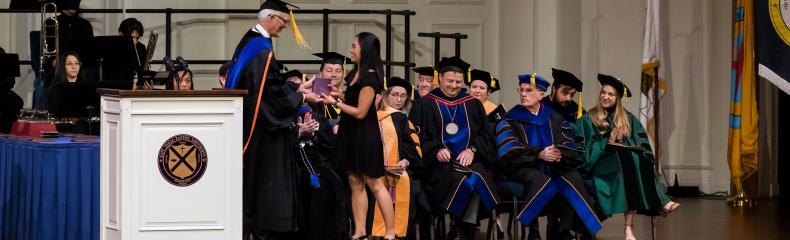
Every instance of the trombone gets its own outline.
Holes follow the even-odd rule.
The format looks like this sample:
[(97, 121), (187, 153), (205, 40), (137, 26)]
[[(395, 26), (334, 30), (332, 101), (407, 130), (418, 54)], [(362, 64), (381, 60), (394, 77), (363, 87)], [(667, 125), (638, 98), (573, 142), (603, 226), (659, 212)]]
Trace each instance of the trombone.
[[(57, 5), (53, 2), (42, 4), (41, 11), (40, 47), (40, 60), (39, 71), (43, 73), (45, 68), (44, 65), (46, 59), (53, 58), (57, 59), (59, 51), (59, 27), (57, 17)], [(53, 43), (54, 47), (49, 45), (49, 43)]]

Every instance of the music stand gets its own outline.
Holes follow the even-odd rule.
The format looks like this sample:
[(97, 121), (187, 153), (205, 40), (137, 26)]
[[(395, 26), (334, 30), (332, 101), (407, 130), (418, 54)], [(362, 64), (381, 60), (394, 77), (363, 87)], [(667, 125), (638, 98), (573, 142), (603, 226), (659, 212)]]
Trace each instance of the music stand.
[(83, 64), (83, 68), (93, 69), (97, 71), (95, 78), (99, 81), (119, 81), (131, 83), (137, 63), (134, 46), (131, 38), (127, 36), (99, 36), (86, 39), (77, 39), (66, 41), (61, 48), (68, 51), (73, 51), (80, 55)]

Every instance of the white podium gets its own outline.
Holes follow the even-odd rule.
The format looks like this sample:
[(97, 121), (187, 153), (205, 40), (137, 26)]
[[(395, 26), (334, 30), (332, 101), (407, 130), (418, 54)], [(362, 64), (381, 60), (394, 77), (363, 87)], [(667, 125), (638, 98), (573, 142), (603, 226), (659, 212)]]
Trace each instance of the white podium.
[(186, 91), (138, 91), (107, 89), (98, 89), (101, 96), (101, 154), (100, 187), (101, 239), (242, 239), (242, 97), (247, 91), (239, 90)]

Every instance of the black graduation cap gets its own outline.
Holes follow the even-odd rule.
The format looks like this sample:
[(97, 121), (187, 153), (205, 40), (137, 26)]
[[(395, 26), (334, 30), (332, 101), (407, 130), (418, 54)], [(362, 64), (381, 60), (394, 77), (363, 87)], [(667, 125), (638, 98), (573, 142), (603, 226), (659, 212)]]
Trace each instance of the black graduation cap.
[(412, 70), (420, 75), (429, 76), (433, 76), (434, 74), (435, 69), (431, 66), (427, 66), (423, 67), (417, 67), (412, 69)]
[(277, 11), (279, 11), (285, 13), (289, 13), (291, 9), (289, 8), (291, 7), (299, 9), (299, 7), (281, 0), (267, 0), (261, 4), (259, 10), (270, 9)]
[(501, 87), (499, 83), (499, 80), (493, 77), (489, 72), (477, 69), (475, 69), (470, 71), (471, 77), (466, 79), (472, 79), (470, 80), (465, 82), (466, 85), (471, 86), (471, 82), (475, 80), (479, 80), (485, 82), (488, 87), (489, 94), (497, 91), (501, 89)]
[(292, 77), (297, 77), (301, 78), (303, 77), (303, 73), (299, 70), (298, 69), (294, 69), (294, 70), (289, 71), (285, 73), (282, 75), (282, 79), (286, 80)]
[(443, 73), (449, 71), (455, 71), (464, 73), (470, 71), (470, 64), (466, 62), (459, 57), (455, 56), (451, 57), (442, 57), (441, 61), (437, 64), (437, 68), (440, 73)]
[(2, 53), (4, 54), (0, 54), (0, 79), (7, 77), (20, 77), (20, 66), (18, 54), (8, 54)]
[[(457, 56), (454, 56), (449, 58), (443, 57), (437, 65), (438, 72), (443, 73), (449, 71), (455, 71), (463, 73), (466, 73), (466, 80), (471, 82), (470, 64), (466, 62)], [(434, 84), (438, 84), (438, 78), (434, 78)]]
[(563, 70), (552, 68), (552, 76), (554, 79), (554, 85), (559, 84), (568, 86), (574, 88), (576, 91), (581, 92), (583, 91), (583, 82), (571, 73)]
[(351, 63), (351, 59), (341, 54), (334, 52), (321, 52), (323, 53), (318, 53), (312, 54), (318, 57), (323, 59), (322, 64), (340, 64), (342, 65), (346, 64)]
[(296, 20), (292, 11), (291, 7), (294, 8), (299, 9), (299, 7), (281, 0), (267, 0), (261, 4), (259, 10), (269, 9), (289, 14), (290, 19), (290, 23), (294, 33), (294, 36), (297, 42), (301, 47), (306, 49), (310, 49), (309, 45), (308, 45), (303, 36), (299, 30)]
[(387, 82), (387, 88), (389, 88), (397, 86), (403, 87), (406, 91), (409, 96), (410, 97), (411, 97), (413, 90), (413, 86), (408, 82), (404, 79), (399, 77), (391, 77)]
[(624, 98), (628, 97), (632, 97), (632, 94), (629, 88), (621, 81), (619, 79), (609, 75), (602, 74), (598, 73), (598, 79), (602, 86), (605, 85), (609, 85), (615, 88), (623, 97)]

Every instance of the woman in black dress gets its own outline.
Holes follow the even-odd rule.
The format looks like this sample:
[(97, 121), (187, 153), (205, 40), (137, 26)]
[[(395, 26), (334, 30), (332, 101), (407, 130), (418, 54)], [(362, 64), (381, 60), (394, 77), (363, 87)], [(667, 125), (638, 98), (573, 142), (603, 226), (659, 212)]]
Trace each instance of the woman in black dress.
[(352, 43), (351, 58), (355, 66), (346, 79), (347, 87), (344, 95), (346, 101), (336, 100), (333, 96), (325, 95), (324, 103), (341, 109), (336, 151), (340, 169), (347, 174), (352, 195), (352, 207), (355, 229), (351, 239), (367, 239), (365, 228), (368, 200), (364, 187), (366, 184), (374, 195), (383, 215), (386, 230), (385, 239), (395, 239), (394, 228), (394, 212), (392, 202), (384, 181), (385, 170), (384, 166), (382, 141), (374, 103), (376, 94), (383, 90), (383, 68), (380, 53), (380, 42), (373, 33), (363, 32), (357, 35)]

